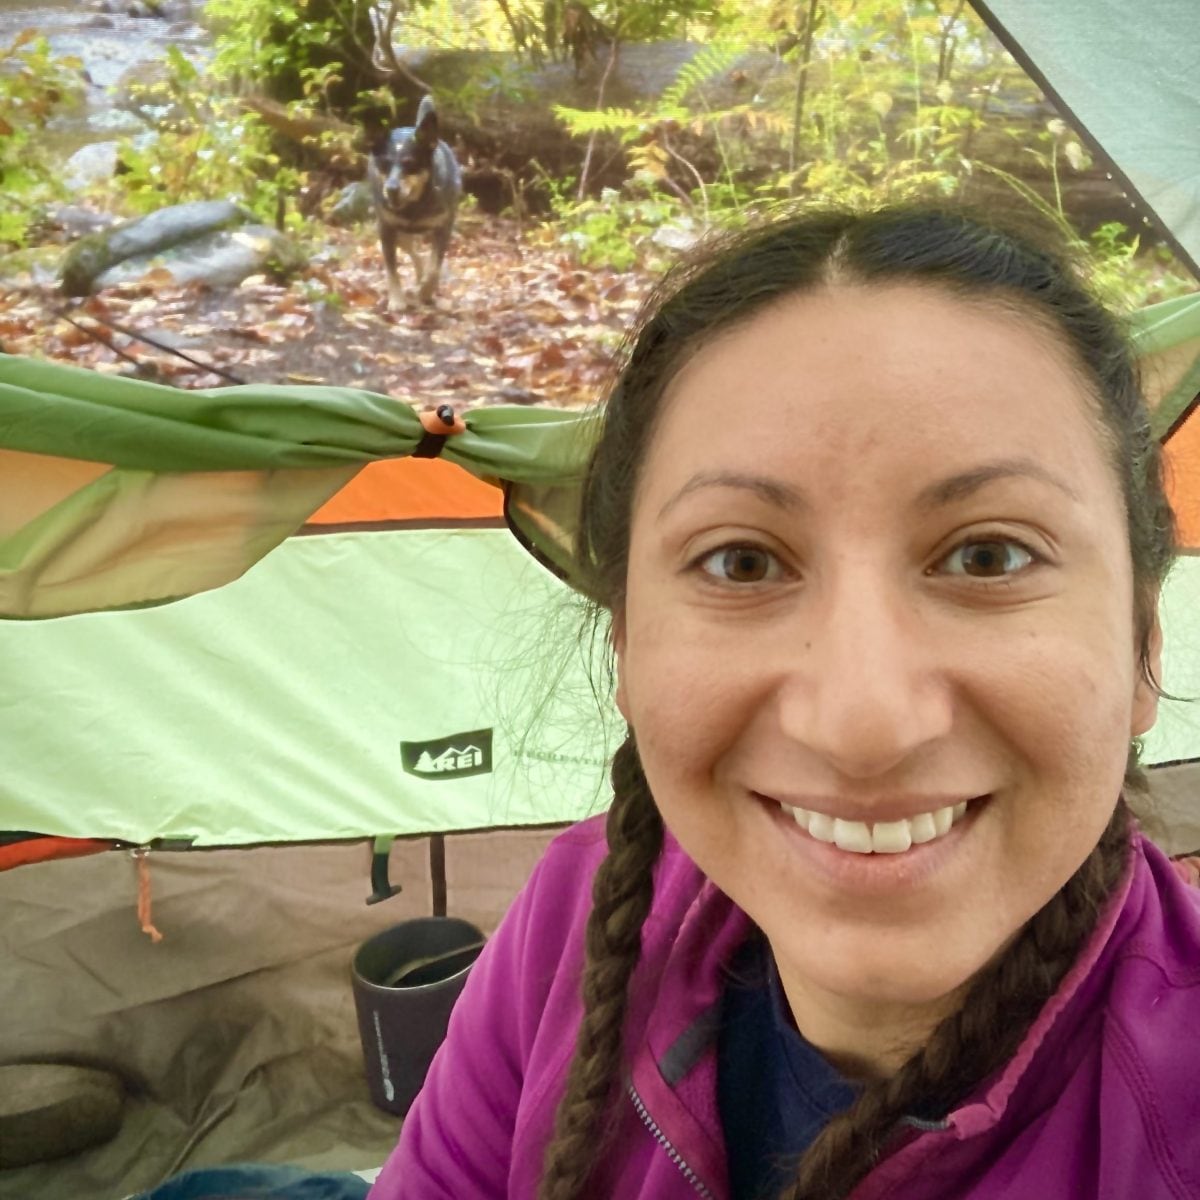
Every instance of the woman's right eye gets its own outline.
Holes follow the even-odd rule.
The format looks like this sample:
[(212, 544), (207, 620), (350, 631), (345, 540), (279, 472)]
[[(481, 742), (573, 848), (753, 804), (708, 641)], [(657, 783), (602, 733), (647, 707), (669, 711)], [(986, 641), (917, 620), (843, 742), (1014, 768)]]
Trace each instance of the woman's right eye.
[(752, 584), (774, 581), (782, 576), (782, 566), (774, 555), (759, 547), (734, 545), (722, 547), (700, 558), (696, 563), (705, 574), (721, 582), (733, 584)]

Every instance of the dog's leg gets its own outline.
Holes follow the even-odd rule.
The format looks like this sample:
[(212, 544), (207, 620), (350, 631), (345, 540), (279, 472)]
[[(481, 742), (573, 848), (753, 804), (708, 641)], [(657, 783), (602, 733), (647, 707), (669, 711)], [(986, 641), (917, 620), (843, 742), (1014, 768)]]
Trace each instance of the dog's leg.
[[(405, 251), (412, 263), (417, 280), (421, 280), (421, 265), (417, 251), (417, 239), (411, 234), (398, 230), (394, 234), (396, 244)], [(407, 306), (407, 296), (400, 302)]]
[(420, 298), (422, 302), (428, 304), (433, 303), (433, 299), (439, 283), (442, 265), (450, 239), (450, 230), (448, 225), (434, 230), (431, 235), (428, 265), (421, 279)]
[(406, 306), (397, 271), (396, 253), (397, 231), (385, 222), (380, 221), (379, 226), (380, 240), (386, 271), (388, 291), (388, 311), (402, 311)]
[(423, 266), (419, 251), (420, 241), (419, 235), (409, 234), (400, 234), (398, 239), (399, 243), (407, 254), (412, 264), (418, 286), (423, 278)]

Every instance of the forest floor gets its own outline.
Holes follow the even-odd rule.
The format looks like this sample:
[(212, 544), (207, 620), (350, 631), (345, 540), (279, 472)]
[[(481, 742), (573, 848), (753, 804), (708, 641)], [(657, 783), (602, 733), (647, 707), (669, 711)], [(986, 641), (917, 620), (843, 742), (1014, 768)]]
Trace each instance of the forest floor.
[[(619, 342), (651, 281), (649, 274), (580, 266), (548, 235), (503, 218), (467, 213), (462, 216), (444, 270), (436, 305), (388, 313), (382, 256), (372, 228), (327, 229), (306, 267), (283, 283), (254, 275), (237, 288), (219, 291), (171, 285), (170, 276), (109, 289), (81, 301), (65, 298), (50, 279), (20, 278), (0, 287), (0, 350), (194, 388), (225, 386), (233, 382), (324, 384), (360, 388), (424, 405), (449, 402), (460, 409), (492, 404), (543, 404), (570, 407), (589, 405), (605, 386)], [(139, 339), (137, 333), (183, 353), (199, 365)], [(401, 281), (413, 284), (411, 265), (402, 254)]]

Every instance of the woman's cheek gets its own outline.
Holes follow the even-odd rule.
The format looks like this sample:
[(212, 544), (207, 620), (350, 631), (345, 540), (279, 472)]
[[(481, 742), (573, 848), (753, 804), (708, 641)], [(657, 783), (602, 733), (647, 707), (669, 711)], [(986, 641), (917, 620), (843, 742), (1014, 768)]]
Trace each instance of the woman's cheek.
[(673, 774), (695, 768), (719, 756), (762, 704), (762, 654), (720, 645), (720, 639), (680, 637), (681, 629), (670, 630), (648, 626), (631, 632), (618, 672), (624, 714), (635, 731), (643, 761), (658, 757), (674, 760), (669, 767)]

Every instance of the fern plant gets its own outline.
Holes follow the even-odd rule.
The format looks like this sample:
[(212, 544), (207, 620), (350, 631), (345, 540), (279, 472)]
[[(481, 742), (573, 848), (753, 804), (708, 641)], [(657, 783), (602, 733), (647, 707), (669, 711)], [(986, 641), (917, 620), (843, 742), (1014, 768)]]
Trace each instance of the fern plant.
[[(746, 103), (712, 110), (703, 97), (703, 86), (728, 72), (745, 52), (743, 46), (730, 42), (714, 42), (705, 46), (677, 71), (673, 81), (653, 104), (642, 110), (613, 106), (590, 111), (556, 104), (553, 111), (573, 137), (588, 138), (598, 135), (613, 136), (626, 151), (626, 160), (636, 181), (665, 186), (683, 200), (690, 200), (690, 193), (699, 195), (707, 220), (712, 216), (707, 184), (698, 168), (672, 143), (671, 133), (678, 129), (687, 129), (695, 136), (711, 135), (721, 163), (721, 175), (729, 186), (728, 193), (739, 207), (731, 159), (722, 135), (722, 126), (735, 117), (750, 123), (763, 116)], [(677, 165), (688, 176), (689, 190), (684, 190), (671, 177), (671, 164)]]

